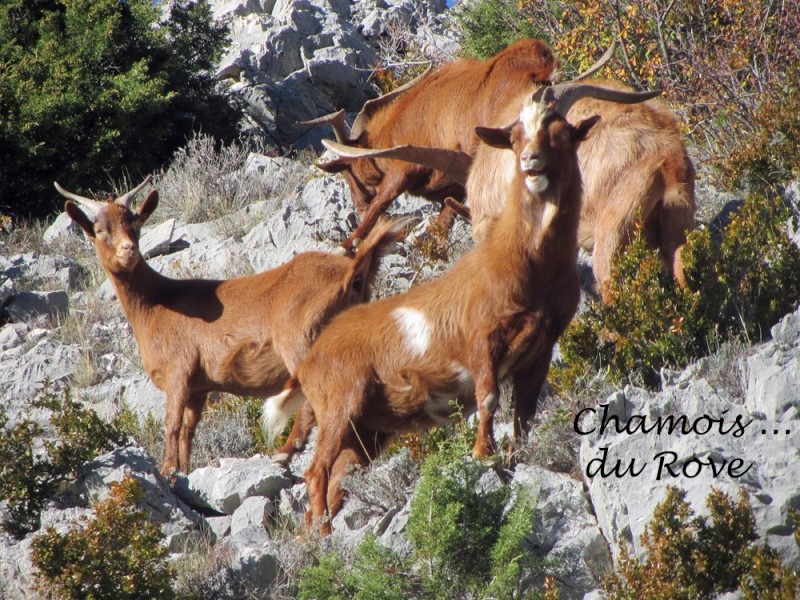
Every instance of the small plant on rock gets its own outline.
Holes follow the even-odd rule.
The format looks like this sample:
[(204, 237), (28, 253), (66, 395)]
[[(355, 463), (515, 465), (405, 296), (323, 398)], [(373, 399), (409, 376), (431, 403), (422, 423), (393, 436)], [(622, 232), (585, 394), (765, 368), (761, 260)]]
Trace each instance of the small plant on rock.
[[(431, 598), (486, 598), (509, 599), (543, 596), (531, 589), (530, 577), (541, 573), (543, 566), (524, 546), (524, 539), (530, 532), (534, 506), (533, 501), (520, 491), (514, 491), (491, 476), (491, 467), (463, 456), (470, 445), (464, 433), (457, 434), (439, 442), (437, 450), (428, 454), (422, 467), (422, 475), (411, 502), (407, 531), (415, 549), (407, 556), (401, 556), (382, 546), (373, 538), (367, 538), (358, 548), (353, 559), (348, 560), (333, 552), (320, 557), (318, 564), (305, 570), (299, 580), (300, 598)], [(557, 598), (557, 586), (550, 580), (543, 593), (545, 598)]]
[(741, 338), (751, 341), (762, 340), (781, 317), (794, 309), (800, 299), (800, 251), (786, 234), (786, 224), (791, 214), (779, 199), (751, 195), (721, 233), (721, 241), (715, 242), (709, 228), (700, 229), (690, 234), (682, 255), (688, 286), (682, 290), (662, 270), (660, 256), (638, 237), (620, 255), (613, 266), (607, 303), (593, 302), (587, 311), (570, 325), (559, 343), (564, 363), (551, 371), (551, 383), (560, 391), (569, 390), (574, 383), (603, 368), (612, 383), (631, 381), (657, 388), (661, 368), (677, 369), (706, 354), (721, 340)]
[(175, 597), (171, 582), (172, 570), (167, 563), (168, 549), (161, 544), (163, 536), (159, 528), (149, 520), (146, 512), (135, 508), (143, 499), (143, 490), (135, 479), (128, 477), (121, 482), (112, 484), (110, 497), (94, 507), (93, 520), (84, 519), (80, 527), (63, 534), (50, 527), (34, 539), (32, 547), (32, 562), (37, 569), (41, 588), (53, 590), (58, 597), (66, 600), (79, 599), (112, 600), (169, 599)]
[[(27, 406), (25, 412), (12, 426), (6, 412), (0, 412), (0, 499), (6, 506), (7, 514), (2, 524), (3, 529), (14, 536), (21, 537), (39, 528), (39, 518), (46, 501), (56, 495), (61, 485), (75, 474), (77, 468), (102, 453), (124, 444), (128, 438), (120, 423), (105, 423), (95, 412), (72, 399), (68, 388), (60, 395), (46, 390)], [(34, 410), (50, 411), (49, 423), (52, 428), (52, 434), (32, 416)]]
[(695, 600), (742, 588), (747, 598), (794, 598), (800, 590), (797, 574), (784, 566), (776, 552), (768, 547), (753, 547), (751, 543), (756, 540), (755, 521), (747, 494), (743, 490), (737, 503), (721, 490), (713, 488), (706, 500), (710, 518), (696, 516), (685, 499), (687, 492), (670, 486), (664, 500), (656, 506), (653, 517), (641, 537), (641, 544), (647, 555), (643, 561), (633, 556), (626, 545), (621, 546), (616, 572), (608, 576), (603, 587), (611, 600), (630, 600), (642, 598), (659, 598), (665, 600)]

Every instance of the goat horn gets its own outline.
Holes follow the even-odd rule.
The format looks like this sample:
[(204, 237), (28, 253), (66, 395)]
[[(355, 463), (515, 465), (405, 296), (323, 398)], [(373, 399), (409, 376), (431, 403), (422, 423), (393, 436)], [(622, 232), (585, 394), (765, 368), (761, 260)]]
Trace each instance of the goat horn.
[(587, 70), (580, 74), (572, 80), (573, 83), (580, 81), (592, 76), (605, 66), (611, 59), (616, 49), (616, 38), (613, 38), (609, 47), (601, 57), (591, 66)]
[(313, 119), (305, 121), (300, 121), (296, 124), (303, 127), (310, 128), (322, 125), (330, 125), (333, 129), (337, 142), (344, 143), (350, 138), (346, 131), (345, 120), (346, 112), (342, 109), (339, 111)]
[(129, 191), (115, 200), (115, 203), (119, 204), (127, 208), (129, 208), (132, 201), (136, 194), (144, 188), (149, 183), (151, 179), (150, 174), (137, 187)]
[(57, 191), (63, 196), (78, 203), (85, 210), (90, 213), (90, 216), (94, 218), (107, 203), (83, 197), (68, 191), (61, 187), (58, 182), (54, 182), (54, 185)]
[(350, 137), (350, 141), (354, 141), (358, 139), (364, 131), (367, 123), (369, 119), (378, 109), (387, 104), (421, 80), (431, 72), (433, 65), (430, 65), (423, 73), (405, 84), (377, 98), (367, 101), (363, 106), (356, 118), (351, 129)]
[(323, 146), (335, 153), (346, 158), (383, 158), (400, 160), (428, 167), (439, 171), (456, 183), (465, 187), (469, 168), (472, 161), (471, 157), (464, 152), (439, 148), (405, 145), (382, 149), (373, 149), (356, 147), (339, 144), (330, 140), (322, 140)]
[(627, 104), (640, 103), (661, 95), (661, 90), (634, 92), (611, 89), (599, 86), (584, 84), (564, 83), (554, 85), (544, 89), (540, 99), (544, 102), (555, 101), (558, 111), (565, 116), (573, 104), (582, 98), (589, 97), (601, 100)]

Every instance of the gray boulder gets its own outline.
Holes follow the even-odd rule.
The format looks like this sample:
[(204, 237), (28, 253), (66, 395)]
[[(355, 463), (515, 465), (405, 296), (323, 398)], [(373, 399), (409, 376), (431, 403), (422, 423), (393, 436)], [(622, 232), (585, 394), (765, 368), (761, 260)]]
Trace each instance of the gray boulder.
[(17, 323), (26, 322), (37, 322), (43, 318), (54, 318), (67, 312), (69, 304), (68, 294), (62, 290), (42, 292), (19, 292), (13, 296), (3, 309), (10, 320)]
[[(780, 551), (785, 561), (796, 569), (800, 562), (800, 553), (793, 539), (789, 511), (800, 506), (800, 492), (797, 488), (800, 415), (796, 390), (800, 388), (800, 379), (794, 357), (800, 348), (796, 331), (797, 313), (788, 316), (775, 328), (776, 339), (754, 349), (747, 363), (749, 373), (744, 400), (734, 397), (726, 387), (710, 382), (703, 374), (703, 362), (690, 366), (684, 373), (668, 377), (662, 393), (652, 393), (630, 387), (609, 397), (603, 405), (585, 411), (584, 419), (576, 425), (583, 434), (580, 455), (581, 468), (601, 529), (616, 557), (619, 541), (627, 540), (641, 556), (640, 536), (669, 485), (684, 488), (695, 513), (706, 514), (705, 500), (713, 485), (737, 499), (740, 488), (749, 494), (761, 539)], [(643, 433), (660, 422), (663, 426), (661, 433), (656, 429)], [(615, 417), (620, 427), (628, 430), (617, 434)], [(770, 356), (778, 360), (772, 364), (764, 361)], [(670, 433), (670, 417), (675, 425)]]
[(530, 551), (536, 556), (553, 562), (562, 598), (579, 598), (601, 585), (604, 574), (612, 568), (611, 554), (592, 511), (592, 507), (581, 483), (564, 474), (550, 472), (540, 467), (529, 465), (519, 465), (515, 471), (512, 484), (516, 484), (536, 501), (531, 535), (527, 540)]
[(138, 507), (148, 511), (151, 520), (160, 526), (165, 537), (167, 546), (174, 552), (182, 551), (190, 541), (196, 542), (209, 532), (203, 518), (173, 494), (168, 483), (159, 473), (153, 459), (140, 448), (129, 447), (116, 450), (101, 456), (82, 468), (79, 473), (77, 488), (81, 494), (93, 502), (102, 501), (108, 497), (111, 483), (122, 481), (125, 477), (132, 477), (138, 481), (145, 493), (144, 502)]
[(176, 490), (183, 499), (191, 505), (231, 515), (239, 508), (246, 499), (252, 496), (264, 496), (268, 498), (276, 498), (282, 489), (287, 488), (292, 484), (285, 468), (260, 455), (247, 459), (221, 458), (219, 467), (207, 467), (196, 469), (186, 477), (180, 477), (176, 485)]

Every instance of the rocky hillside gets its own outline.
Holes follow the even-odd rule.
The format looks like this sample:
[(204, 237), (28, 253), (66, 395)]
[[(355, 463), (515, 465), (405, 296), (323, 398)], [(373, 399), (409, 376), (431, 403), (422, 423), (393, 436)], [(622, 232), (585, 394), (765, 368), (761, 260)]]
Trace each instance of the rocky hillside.
[[(245, 418), (218, 419), (212, 406), (200, 425), (194, 459), (201, 466), (171, 486), (158, 474), (160, 424), (165, 412), (163, 395), (146, 378), (130, 329), (88, 243), (63, 214), (49, 227), (0, 242), (0, 400), (12, 426), (28, 404), (46, 389), (58, 393), (66, 389), (106, 418), (128, 409), (141, 425), (136, 442), (103, 455), (81, 469), (76, 481), (45, 507), (40, 524), (70, 530), (92, 502), (108, 496), (110, 484), (132, 474), (147, 492), (143, 505), (161, 527), (175, 565), (199, 555), (209, 597), (286, 597), (298, 570), (330, 548), (347, 556), (369, 532), (400, 555), (411, 552), (407, 529), (411, 497), (419, 479), (419, 466), (401, 450), (351, 478), (349, 500), (334, 522), (330, 540), (297, 540), (307, 497), (302, 477), (314, 445), (285, 468), (260, 455), (244, 433)], [(640, 536), (669, 485), (681, 486), (699, 514), (713, 485), (735, 497), (741, 488), (749, 493), (760, 539), (777, 549), (788, 566), (800, 569), (800, 557), (790, 513), (800, 507), (800, 309), (773, 327), (770, 341), (751, 347), (729, 346), (679, 372), (664, 372), (659, 393), (625, 386), (592, 399), (587, 409), (568, 416), (566, 436), (553, 438), (555, 402), (550, 397), (532, 432), (531, 448), (514, 470), (486, 470), (480, 493), (515, 485), (537, 500), (525, 542), (530, 553), (547, 561), (564, 598), (598, 598), (603, 575), (611, 569), (621, 541), (628, 540), (641, 557)], [(218, 75), (247, 113), (245, 128), (282, 147), (312, 144), (323, 132), (300, 131), (294, 122), (343, 107), (353, 112), (375, 92), (366, 78), (388, 38), (409, 30), (430, 53), (446, 53), (453, 44), (443, 4), (406, 0), (352, 3), (342, 0), (215, 1), (215, 15), (230, 22), (233, 40)], [(185, 200), (169, 172), (156, 181), (164, 199), (142, 235), (141, 250), (155, 268), (173, 277), (227, 277), (274, 268), (302, 250), (335, 248), (357, 222), (345, 182), (295, 161), (252, 154), (234, 171), (215, 178), (268, 190), (258, 202), (245, 202), (212, 218), (186, 218)], [(413, 215), (419, 222), (407, 240), (383, 260), (380, 295), (395, 293), (441, 273), (449, 264), (428, 258), (419, 246), (436, 208), (420, 199), (403, 197), (391, 208), (395, 215)], [(36, 598), (29, 552), (35, 533), (18, 540), (0, 532), (0, 598)], [(461, 221), (451, 234), (449, 252), (453, 259), (471, 244), (467, 227)], [(699, 204), (711, 213), (721, 202), (704, 188)], [(498, 425), (498, 437), (509, 434), (508, 422)]]

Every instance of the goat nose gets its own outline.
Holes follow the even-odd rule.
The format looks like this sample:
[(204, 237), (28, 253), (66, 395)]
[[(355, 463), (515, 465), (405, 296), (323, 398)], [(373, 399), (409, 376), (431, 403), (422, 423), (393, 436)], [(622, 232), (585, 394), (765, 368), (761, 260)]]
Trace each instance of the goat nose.
[(520, 167), (523, 171), (540, 170), (542, 167), (542, 162), (540, 152), (533, 150), (531, 151), (523, 151), (520, 156)]

